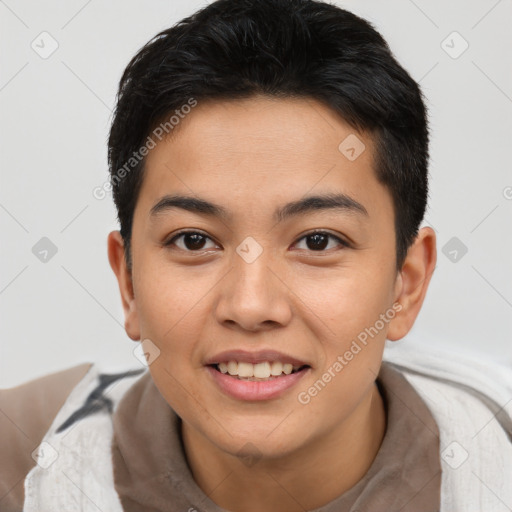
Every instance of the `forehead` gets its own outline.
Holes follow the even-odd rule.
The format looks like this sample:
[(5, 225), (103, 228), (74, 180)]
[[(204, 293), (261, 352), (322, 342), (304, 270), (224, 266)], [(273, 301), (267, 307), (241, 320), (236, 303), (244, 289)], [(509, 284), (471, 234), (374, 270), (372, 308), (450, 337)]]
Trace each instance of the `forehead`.
[[(258, 95), (245, 99), (216, 101), (211, 99), (203, 102), (199, 101), (197, 106), (177, 124), (164, 143), (159, 145), (161, 151), (155, 151), (147, 158), (151, 163), (164, 149), (165, 142), (170, 150), (173, 140), (184, 150), (180, 156), (182, 160), (197, 160), (209, 153), (217, 157), (246, 156), (253, 158), (262, 157), (261, 165), (265, 164), (263, 158), (272, 155), (276, 162), (282, 164), (289, 162), (293, 165), (299, 162), (308, 163), (317, 162), (319, 166), (324, 162), (332, 162), (334, 157), (339, 157), (345, 148), (339, 146), (347, 137), (357, 151), (356, 155), (345, 153), (350, 162), (360, 152), (366, 152), (364, 160), (371, 161), (372, 141), (370, 135), (358, 133), (335, 112), (324, 104), (311, 98), (280, 98)], [(258, 172), (258, 167), (254, 167), (254, 172)]]
[(258, 96), (242, 100), (199, 102), (190, 113), (183, 117), (171, 134), (147, 154), (145, 165), (145, 174), (139, 198), (143, 208), (148, 211), (166, 194), (177, 191), (217, 202), (221, 195), (226, 202), (232, 201), (262, 207), (316, 192), (342, 192), (362, 203), (375, 203), (378, 195), (384, 195), (383, 201), (390, 203), (389, 193), (376, 179), (373, 162), (373, 140), (368, 134), (357, 132), (329, 107), (318, 101), (308, 98), (291, 98), (283, 99)]

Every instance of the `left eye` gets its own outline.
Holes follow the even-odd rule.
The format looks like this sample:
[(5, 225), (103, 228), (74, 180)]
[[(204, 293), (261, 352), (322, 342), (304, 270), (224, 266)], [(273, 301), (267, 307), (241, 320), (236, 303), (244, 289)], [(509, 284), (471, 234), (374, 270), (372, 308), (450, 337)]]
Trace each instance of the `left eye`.
[(303, 240), (308, 240), (312, 243), (306, 243), (306, 248), (317, 252), (326, 249), (329, 244), (329, 239), (335, 240), (338, 244), (344, 247), (348, 247), (348, 243), (336, 236), (330, 233), (321, 231), (308, 234), (301, 238), (299, 242)]
[[(205, 247), (205, 241), (209, 240), (213, 242), (209, 237), (199, 232), (188, 231), (186, 232), (181, 232), (164, 244), (166, 247), (174, 245), (188, 252), (196, 252), (213, 247)], [(350, 245), (342, 239), (328, 232), (319, 231), (308, 234), (299, 239), (298, 244), (303, 240), (306, 240), (306, 250), (311, 250), (317, 252), (323, 251), (329, 247), (329, 240), (333, 240), (343, 247), (347, 247)], [(181, 241), (182, 243), (177, 243), (177, 241)], [(216, 245), (214, 242), (213, 244), (214, 248)]]

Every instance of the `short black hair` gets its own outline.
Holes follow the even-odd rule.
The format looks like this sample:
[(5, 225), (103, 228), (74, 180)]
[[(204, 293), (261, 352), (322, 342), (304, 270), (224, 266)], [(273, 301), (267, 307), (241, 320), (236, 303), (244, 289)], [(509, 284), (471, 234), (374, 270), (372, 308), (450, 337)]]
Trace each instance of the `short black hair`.
[(297, 97), (319, 100), (336, 112), (355, 130), (371, 134), (375, 149), (374, 164), (377, 179), (389, 189), (393, 200), (396, 241), (396, 267), (400, 270), (409, 247), (415, 239), (426, 209), (428, 192), (428, 153), (429, 135), (427, 112), (419, 86), (397, 61), (385, 40), (369, 22), (348, 11), (326, 2), (311, 0), (217, 0), (155, 36), (141, 48), (128, 64), (120, 80), (108, 143), (110, 180), (125, 248), (125, 257), (130, 270), (132, 262), (130, 246), (133, 216), (144, 173), (143, 145), (148, 144), (152, 130), (168, 116), (176, 117), (196, 102), (203, 100), (238, 100), (261, 94), (279, 98)]

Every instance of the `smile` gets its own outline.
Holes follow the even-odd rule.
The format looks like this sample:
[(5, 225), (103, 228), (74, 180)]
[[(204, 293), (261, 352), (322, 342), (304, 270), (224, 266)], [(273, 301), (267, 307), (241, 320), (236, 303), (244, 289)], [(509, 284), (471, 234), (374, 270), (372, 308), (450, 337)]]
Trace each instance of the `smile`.
[(269, 400), (279, 397), (299, 382), (311, 369), (309, 365), (295, 366), (289, 363), (283, 363), (276, 361), (253, 364), (244, 362), (230, 361), (226, 363), (212, 364), (205, 367), (218, 388), (225, 394), (235, 399), (247, 401), (256, 401)]
[(288, 375), (301, 369), (301, 366), (295, 366), (290, 363), (283, 363), (279, 361), (266, 361), (255, 364), (247, 362), (240, 362), (232, 360), (233, 361), (219, 363), (216, 367), (221, 373), (236, 376), (241, 379), (258, 380), (264, 380), (278, 377), (284, 374)]

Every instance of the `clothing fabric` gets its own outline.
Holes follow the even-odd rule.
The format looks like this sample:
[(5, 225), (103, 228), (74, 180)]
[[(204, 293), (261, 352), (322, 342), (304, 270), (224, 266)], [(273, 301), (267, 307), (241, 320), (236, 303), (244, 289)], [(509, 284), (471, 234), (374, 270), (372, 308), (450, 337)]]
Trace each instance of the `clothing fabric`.
[[(226, 512), (206, 496), (195, 482), (187, 464), (180, 436), (180, 419), (168, 405), (154, 385), (148, 372), (138, 375), (134, 372), (112, 375), (105, 375), (94, 365), (70, 395), (69, 399), (59, 412), (41, 445), (44, 451), (37, 466), (30, 471), (25, 482), (25, 512), (59, 510), (94, 511), (98, 509), (116, 512), (170, 512), (188, 510), (203, 512)], [(369, 470), (357, 484), (339, 497), (313, 512), (356, 511), (415, 511), (434, 512), (439, 510), (441, 471), (439, 456), (439, 432), (430, 412), (416, 392), (399, 372), (384, 363), (376, 380), (387, 410), (387, 428), (381, 447)], [(53, 453), (58, 453), (59, 457), (52, 461)], [(111, 444), (112, 460), (108, 448)]]
[[(384, 362), (377, 380), (387, 411), (387, 430), (378, 453), (367, 473), (357, 484), (338, 498), (313, 512), (399, 512), (435, 512), (439, 511), (441, 474), (439, 454), (439, 432), (430, 412), (416, 392), (401, 374)], [(196, 484), (189, 469), (179, 434), (181, 421), (167, 404), (151, 381), (150, 376), (145, 375), (131, 387), (114, 415), (114, 435), (113, 452), (117, 486), (125, 512), (175, 512), (179, 511), (224, 512)], [(225, 476), (219, 475), (219, 484)], [(137, 411), (135, 418), (132, 411)]]
[[(503, 366), (460, 358), (460, 354), (429, 351), (396, 342), (385, 350), (384, 361), (377, 382), (387, 409), (387, 429), (380, 449), (368, 472), (354, 487), (316, 512), (352, 511), (472, 511), (498, 512), (510, 510), (512, 486), (512, 370)], [(39, 457), (24, 480), (25, 500), (24, 510), (28, 512), (49, 510), (139, 512), (186, 510), (225, 512), (209, 499), (195, 482), (186, 461), (180, 436), (180, 420), (155, 387), (147, 370), (105, 374), (97, 365), (79, 366), (81, 375), (55, 416), (39, 447)], [(16, 485), (0, 483), (0, 510), (7, 512), (21, 511), (21, 503), (13, 498)], [(1, 433), (0, 475), (6, 475), (6, 465), (26, 463), (27, 453), (2, 455), (11, 438)], [(18, 393), (11, 395), (28, 405), (28, 397)], [(11, 411), (3, 400), (0, 392), (0, 403), (4, 411)], [(46, 379), (55, 386), (56, 377)], [(70, 383), (68, 370), (62, 373)], [(33, 432), (24, 425), (25, 432)]]
[(512, 510), (512, 369), (484, 358), (465, 357), (459, 353), (415, 346), (405, 343), (397, 343), (389, 346), (385, 352), (385, 359), (402, 372), (422, 397), (432, 412), (440, 431), (440, 443), (442, 466), (441, 511), (488, 511), (503, 512)]
[(84, 363), (25, 382), (15, 387), (0, 390), (0, 512), (19, 512), (22, 508), (24, 492), (24, 480), (29, 470), (36, 464), (32, 454), (36, 449), (72, 390), (84, 376), (91, 367), (91, 363)]

